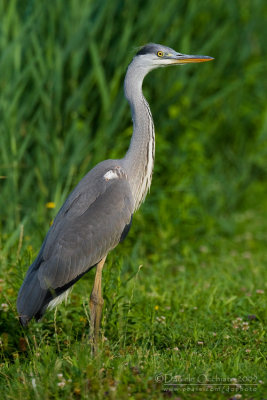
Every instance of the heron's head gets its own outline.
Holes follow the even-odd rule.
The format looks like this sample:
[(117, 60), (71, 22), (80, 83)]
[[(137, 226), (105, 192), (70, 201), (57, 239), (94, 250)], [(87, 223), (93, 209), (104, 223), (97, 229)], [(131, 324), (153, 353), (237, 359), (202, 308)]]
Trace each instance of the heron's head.
[(156, 68), (161, 67), (172, 65), (183, 65), (189, 63), (196, 63), (208, 61), (213, 60), (213, 58), (208, 56), (194, 55), (190, 55), (182, 54), (168, 47), (159, 44), (149, 43), (140, 49), (137, 53), (134, 59), (135, 63), (140, 67), (149, 70)]

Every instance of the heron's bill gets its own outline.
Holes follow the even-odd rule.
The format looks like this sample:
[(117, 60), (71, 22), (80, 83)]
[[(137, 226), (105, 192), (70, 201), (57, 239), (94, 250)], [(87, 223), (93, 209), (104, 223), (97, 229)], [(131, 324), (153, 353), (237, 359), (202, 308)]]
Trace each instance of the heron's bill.
[(196, 55), (185, 55), (183, 56), (179, 56), (179, 58), (175, 59), (172, 60), (172, 63), (175, 64), (195, 63), (205, 62), (210, 61), (214, 59), (213, 57)]

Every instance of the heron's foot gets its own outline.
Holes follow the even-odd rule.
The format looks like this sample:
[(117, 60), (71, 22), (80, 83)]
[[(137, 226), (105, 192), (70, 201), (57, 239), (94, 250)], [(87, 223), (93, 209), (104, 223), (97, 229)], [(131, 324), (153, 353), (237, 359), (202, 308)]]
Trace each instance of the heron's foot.
[(92, 293), (90, 297), (90, 341), (93, 355), (97, 352), (99, 336), (99, 331), (101, 319), (103, 305), (104, 301), (102, 297), (103, 296), (98, 296), (93, 293)]

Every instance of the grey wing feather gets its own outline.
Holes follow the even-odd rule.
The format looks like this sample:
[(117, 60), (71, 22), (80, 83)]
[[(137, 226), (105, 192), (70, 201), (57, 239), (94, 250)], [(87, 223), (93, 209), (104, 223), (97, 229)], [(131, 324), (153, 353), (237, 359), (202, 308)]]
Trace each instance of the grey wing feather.
[[(63, 286), (67, 283), (83, 273), (90, 267), (97, 263), (112, 249), (118, 244), (124, 229), (130, 222), (133, 209), (133, 204), (132, 197), (128, 182), (123, 180), (114, 180), (98, 198), (79, 216), (67, 216), (59, 221), (56, 228), (47, 239), (46, 245), (43, 250), (43, 262), (40, 267), (38, 272), (38, 276), (42, 286), (55, 288)], [(71, 268), (66, 268), (71, 258)], [(78, 201), (82, 201), (81, 197)]]
[[(47, 235), (36, 259), (30, 267), (19, 292), (17, 306), (21, 322), (25, 325), (34, 315), (38, 318), (42, 315), (50, 299), (53, 290), (57, 293), (61, 293), (71, 285), (88, 270), (95, 265), (111, 250), (119, 243), (130, 223), (134, 208), (132, 193), (125, 173), (122, 168), (118, 167), (119, 162), (115, 160), (108, 160), (99, 164), (84, 177), (69, 196), (57, 215), (54, 222)], [(119, 171), (118, 178), (109, 180), (104, 178), (105, 172), (112, 170)]]

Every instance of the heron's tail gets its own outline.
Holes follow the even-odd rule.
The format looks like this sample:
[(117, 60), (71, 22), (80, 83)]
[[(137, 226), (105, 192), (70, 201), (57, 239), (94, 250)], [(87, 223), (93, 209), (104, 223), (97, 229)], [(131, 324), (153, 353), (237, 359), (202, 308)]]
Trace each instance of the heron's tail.
[(40, 283), (38, 277), (38, 270), (30, 269), (21, 287), (18, 295), (17, 304), (17, 308), (19, 315), (19, 319), (22, 326), (26, 326), (30, 320), (34, 317), (37, 319), (41, 318), (46, 308), (47, 303), (46, 299), (48, 291), (40, 286)]
[(20, 322), (24, 328), (33, 317), (38, 321), (43, 315), (47, 308), (51, 309), (61, 302), (68, 294), (73, 284), (77, 281), (87, 272), (96, 265), (91, 266), (84, 272), (69, 282), (62, 286), (55, 289), (47, 287), (47, 288), (42, 287), (38, 275), (38, 271), (43, 259), (38, 257), (31, 266), (19, 291), (17, 302), (17, 308)]

